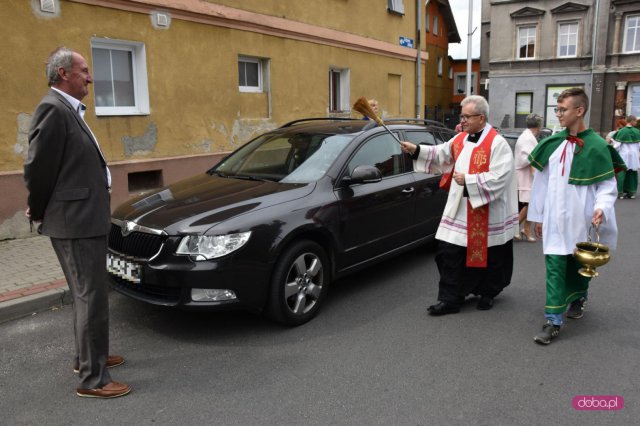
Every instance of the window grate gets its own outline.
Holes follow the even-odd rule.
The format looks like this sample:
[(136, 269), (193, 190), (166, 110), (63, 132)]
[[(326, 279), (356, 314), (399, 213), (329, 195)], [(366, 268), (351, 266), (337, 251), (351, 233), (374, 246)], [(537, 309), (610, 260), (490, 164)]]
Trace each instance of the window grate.
[(55, 0), (40, 0), (40, 7), (41, 11), (49, 13), (55, 13), (56, 11), (56, 7)]

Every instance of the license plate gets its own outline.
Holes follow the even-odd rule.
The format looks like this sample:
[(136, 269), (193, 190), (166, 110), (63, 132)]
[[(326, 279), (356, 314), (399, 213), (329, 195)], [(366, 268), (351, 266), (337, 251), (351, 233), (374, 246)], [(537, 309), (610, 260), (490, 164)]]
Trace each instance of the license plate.
[(133, 283), (140, 283), (141, 273), (142, 269), (141, 265), (127, 260), (115, 255), (108, 253), (107, 256), (107, 268), (108, 272)]

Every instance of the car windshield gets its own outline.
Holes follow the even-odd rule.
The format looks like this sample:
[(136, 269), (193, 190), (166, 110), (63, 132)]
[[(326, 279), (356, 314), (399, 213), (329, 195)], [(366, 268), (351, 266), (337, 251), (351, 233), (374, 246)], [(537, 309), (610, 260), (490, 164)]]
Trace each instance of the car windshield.
[(213, 168), (210, 173), (225, 177), (247, 179), (275, 181), (285, 183), (309, 183), (317, 180), (325, 174), (327, 170), (352, 139), (355, 135), (337, 135), (297, 133), (295, 134), (269, 134), (261, 136), (247, 144)]

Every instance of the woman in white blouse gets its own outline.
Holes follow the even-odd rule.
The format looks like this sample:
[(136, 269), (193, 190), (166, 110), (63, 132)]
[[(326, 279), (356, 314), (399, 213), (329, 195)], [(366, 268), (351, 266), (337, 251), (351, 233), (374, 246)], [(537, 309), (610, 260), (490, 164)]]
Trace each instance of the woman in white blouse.
[(519, 240), (525, 240), (531, 242), (535, 242), (536, 240), (532, 233), (531, 223), (526, 220), (527, 214), (527, 209), (530, 198), (530, 192), (533, 180), (534, 169), (530, 164), (528, 160), (528, 156), (538, 143), (536, 138), (540, 131), (542, 124), (542, 117), (536, 113), (527, 115), (526, 123), (527, 128), (519, 137), (515, 146), (515, 164), (517, 180), (519, 211), (519, 222), (522, 226), (519, 236), (514, 237)]

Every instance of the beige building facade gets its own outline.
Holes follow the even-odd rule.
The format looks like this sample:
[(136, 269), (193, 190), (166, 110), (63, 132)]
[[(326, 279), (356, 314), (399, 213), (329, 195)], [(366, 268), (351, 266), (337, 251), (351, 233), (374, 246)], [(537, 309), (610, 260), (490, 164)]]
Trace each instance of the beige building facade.
[(418, 45), (424, 39), (426, 11), (423, 1), (343, 0), (241, 0), (170, 0), (8, 0), (0, 12), (3, 23), (0, 31), (4, 44), (11, 48), (2, 58), (5, 94), (0, 101), (0, 187), (6, 196), (0, 208), (0, 239), (28, 236), (28, 225), (23, 213), (27, 195), (22, 182), (22, 166), (28, 150), (28, 129), (34, 109), (47, 90), (44, 66), (48, 54), (59, 45), (79, 51), (89, 62), (95, 82), (84, 101), (88, 108), (86, 119), (104, 152), (113, 176), (112, 207), (140, 192), (157, 188), (211, 167), (223, 156), (263, 132), (303, 117), (352, 116), (351, 105), (360, 96), (378, 99), (385, 117), (414, 117), (423, 113), (425, 103), (425, 81), (430, 80), (426, 44)]

